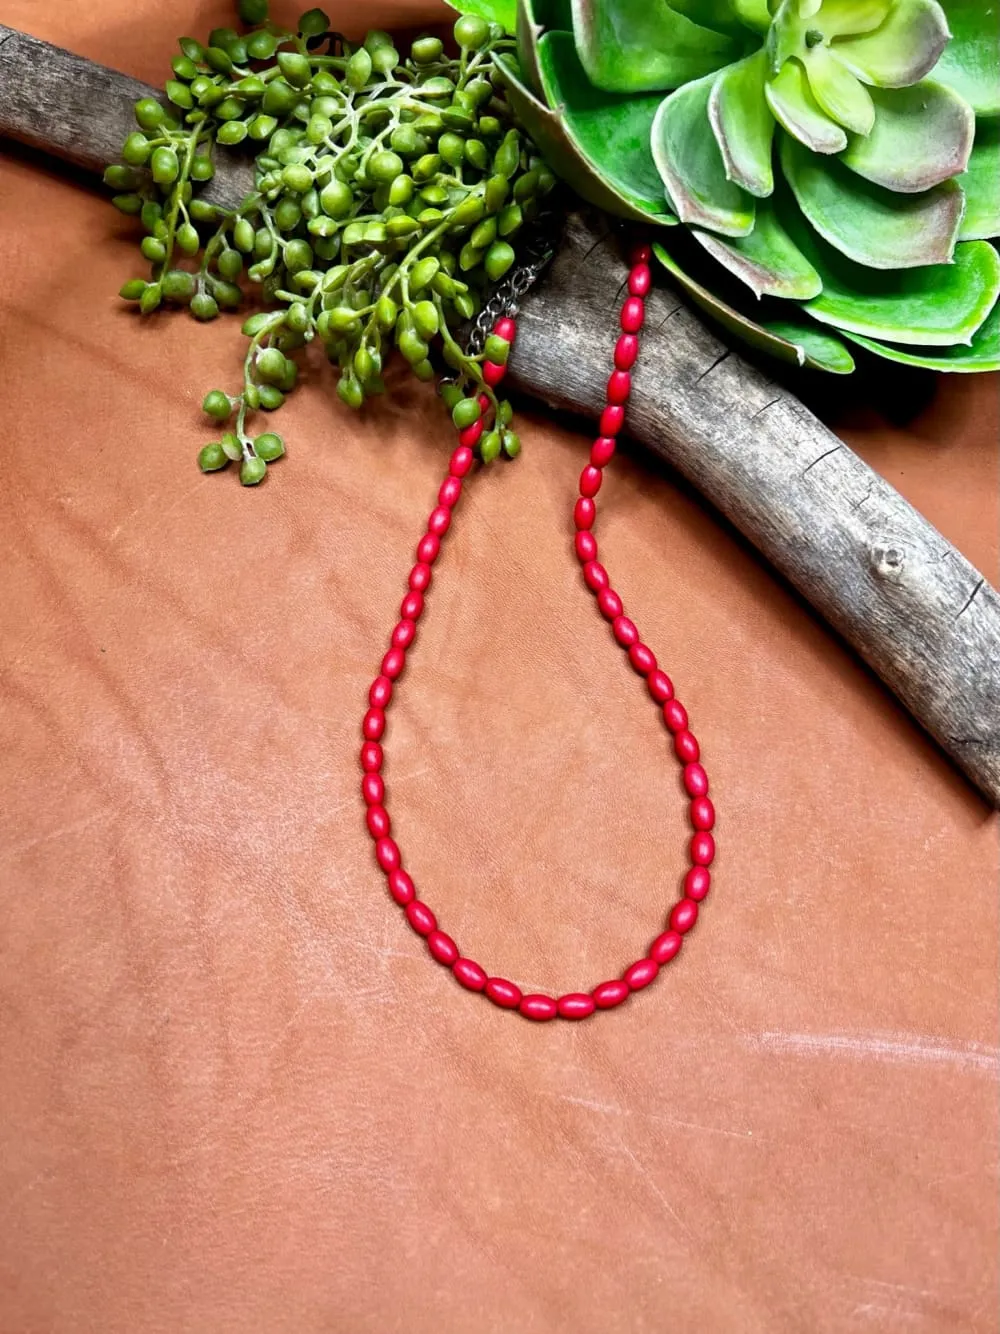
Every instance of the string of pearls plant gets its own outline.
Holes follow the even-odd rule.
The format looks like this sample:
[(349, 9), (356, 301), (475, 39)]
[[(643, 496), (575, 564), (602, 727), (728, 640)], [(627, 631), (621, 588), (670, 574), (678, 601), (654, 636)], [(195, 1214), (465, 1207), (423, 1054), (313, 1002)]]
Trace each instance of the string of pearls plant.
[[(283, 438), (271, 429), (252, 436), (250, 419), (280, 407), (298, 379), (297, 351), (318, 340), (338, 374), (338, 396), (353, 409), (385, 388), (382, 371), (395, 346), (420, 380), (433, 380), (438, 354), (454, 373), (441, 390), (459, 429), (474, 428), (483, 462), (518, 453), (509, 402), (498, 399), (482, 368), (505, 363), (509, 346), (494, 335), (479, 356), (466, 356), (451, 330), (480, 311), (486, 289), (514, 264), (516, 236), (556, 180), (517, 125), (500, 82), (494, 79), (493, 55), (514, 49), (500, 26), (467, 14), (454, 23), (455, 55), (436, 36), (419, 37), (404, 58), (386, 32), (372, 31), (359, 46), (330, 31), (328, 16), (316, 8), (302, 15), (294, 33), (268, 21), (267, 0), (239, 0), (240, 18), (254, 30), (214, 29), (205, 44), (184, 36), (164, 90), (171, 109), (148, 97), (135, 104), (138, 129), (126, 138), (120, 163), (104, 174), (120, 211), (139, 216), (146, 233), (140, 245), (151, 275), (126, 282), (120, 294), (147, 315), (164, 306), (186, 306), (199, 321), (242, 306), (253, 288), (262, 307), (244, 321), (243, 384), (236, 394), (213, 388), (202, 408), (224, 431), (197, 456), (204, 472), (239, 463), (243, 485), (256, 485), (284, 450)], [(255, 149), (255, 189), (231, 212), (197, 197), (195, 188), (212, 177), (214, 144)]]

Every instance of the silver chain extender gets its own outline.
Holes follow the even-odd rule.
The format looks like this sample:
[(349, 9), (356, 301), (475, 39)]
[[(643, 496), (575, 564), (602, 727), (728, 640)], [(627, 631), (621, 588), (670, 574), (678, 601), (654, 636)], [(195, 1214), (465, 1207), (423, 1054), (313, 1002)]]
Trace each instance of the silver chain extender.
[(525, 248), (525, 257), (496, 287), (471, 325), (466, 340), (466, 350), (469, 356), (481, 356), (487, 338), (500, 317), (517, 315), (521, 298), (529, 291), (554, 257), (556, 246), (556, 215), (550, 213), (535, 226)]

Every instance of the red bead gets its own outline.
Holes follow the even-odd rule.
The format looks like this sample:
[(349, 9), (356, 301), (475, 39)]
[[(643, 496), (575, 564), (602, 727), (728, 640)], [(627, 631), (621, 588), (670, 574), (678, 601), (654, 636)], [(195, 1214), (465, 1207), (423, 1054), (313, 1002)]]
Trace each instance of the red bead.
[(482, 368), (483, 378), (486, 384), (492, 388), (497, 386), (504, 378), (506, 371), (506, 366), (501, 364), (490, 361), (486, 361)]
[(632, 265), (647, 264), (651, 261), (652, 255), (652, 249), (649, 243), (638, 243), (633, 249), (631, 253), (630, 262)]
[(459, 446), (452, 454), (449, 466), (449, 470), (452, 476), (463, 479), (470, 471), (475, 458), (473, 452), (469, 447)]
[(401, 866), (401, 856), (397, 845), (390, 837), (379, 839), (376, 845), (376, 858), (381, 869), (387, 873), (395, 870)]
[(631, 392), (631, 375), (625, 370), (615, 370), (609, 378), (606, 393), (608, 403), (614, 405), (621, 405), (626, 403)]
[(696, 797), (691, 802), (690, 811), (692, 822), (696, 830), (703, 831), (710, 831), (715, 825), (715, 812), (713, 804), (708, 797)]
[(478, 963), (470, 959), (460, 958), (453, 965), (453, 973), (462, 986), (469, 990), (479, 992), (483, 991), (488, 980), (487, 975)]
[(596, 1004), (592, 996), (586, 993), (572, 993), (560, 997), (557, 1003), (557, 1008), (559, 1016), (566, 1019), (576, 1020), (585, 1018), (593, 1014)]
[(406, 871), (401, 868), (397, 868), (389, 873), (387, 879), (389, 890), (394, 900), (401, 906), (405, 906), (415, 899), (415, 887), (412, 879)]
[(596, 1007), (600, 1009), (610, 1009), (624, 1002), (631, 993), (627, 982), (617, 980), (605, 982), (594, 988), (592, 992)]
[(712, 834), (706, 831), (699, 831), (692, 837), (690, 845), (690, 854), (692, 862), (699, 866), (710, 866), (715, 856), (715, 842)]
[(616, 440), (612, 437), (599, 436), (596, 440), (591, 449), (590, 461), (593, 466), (603, 468), (612, 460), (616, 450)]
[(638, 643), (638, 630), (634, 623), (627, 616), (621, 615), (614, 619), (612, 626), (613, 633), (616, 640), (622, 647), (629, 648)]
[(406, 907), (406, 916), (414, 930), (420, 935), (427, 936), (437, 928), (436, 917), (432, 910), (420, 900), (412, 900)]
[(389, 815), (385, 808), (380, 805), (370, 805), (366, 813), (366, 821), (369, 832), (374, 839), (388, 838), (391, 830), (391, 823)]
[(462, 483), (460, 479), (450, 475), (445, 478), (440, 487), (438, 496), (439, 504), (447, 508), (453, 507), (459, 501), (462, 491)]
[(691, 732), (685, 728), (675, 733), (674, 744), (677, 756), (684, 764), (698, 761), (700, 754), (700, 748), (697, 740)]
[(684, 707), (677, 699), (670, 699), (664, 704), (663, 711), (664, 721), (669, 730), (676, 733), (687, 728), (688, 716)]
[(412, 590), (404, 596), (400, 606), (400, 615), (402, 619), (416, 621), (421, 617), (424, 607), (424, 601), (423, 594), (418, 591)]
[(641, 990), (650, 984), (657, 976), (659, 969), (658, 963), (650, 956), (634, 963), (625, 973), (623, 977), (624, 981), (632, 991)]
[(590, 561), (583, 568), (584, 579), (590, 589), (597, 593), (608, 588), (610, 584), (609, 577), (603, 565), (595, 561)]
[(603, 411), (599, 423), (599, 431), (601, 436), (614, 437), (620, 432), (624, 424), (625, 416), (624, 407), (618, 404), (608, 405)]
[(426, 935), (428, 949), (435, 961), (449, 967), (453, 966), (459, 958), (459, 953), (457, 945), (451, 937), (442, 931), (435, 929)]
[(384, 802), (385, 788), (384, 781), (378, 773), (368, 772), (363, 775), (362, 786), (362, 794), (367, 805), (380, 806)]
[(418, 544), (416, 551), (418, 563), (432, 565), (440, 551), (440, 538), (438, 534), (428, 533), (423, 536)]
[(502, 317), (495, 323), (494, 330), (497, 336), (511, 343), (516, 335), (516, 325), (514, 319), (510, 317)]
[(672, 930), (663, 933), (655, 939), (649, 950), (649, 958), (661, 966), (673, 959), (679, 952), (683, 943), (683, 937), (677, 932)]
[(485, 413), (489, 407), (490, 401), (488, 395), (484, 392), (480, 392), (477, 400), (481, 413)]
[(509, 1009), (517, 1008), (522, 998), (522, 992), (516, 985), (505, 979), (497, 977), (490, 977), (486, 984), (485, 991), (488, 998), (495, 1004), (502, 1008)]
[(598, 594), (598, 605), (601, 612), (610, 622), (623, 614), (623, 605), (620, 597), (614, 590), (609, 587), (601, 590)]
[(363, 733), (366, 740), (377, 741), (381, 739), (385, 728), (385, 715), (383, 709), (371, 708), (366, 712), (363, 722)]
[(392, 633), (391, 640), (392, 647), (405, 650), (411, 645), (415, 637), (416, 629), (415, 621), (404, 619), (397, 624)]
[(684, 891), (686, 896), (693, 901), (700, 902), (707, 896), (711, 883), (711, 873), (706, 867), (698, 865), (689, 869), (684, 880)]
[(673, 698), (673, 686), (671, 680), (662, 670), (656, 669), (650, 673), (647, 683), (650, 694), (657, 703), (665, 703)]
[(637, 296), (630, 296), (623, 305), (620, 321), (622, 330), (626, 333), (637, 334), (642, 327), (645, 316), (645, 307), (643, 299)]
[(470, 425), (460, 431), (458, 435), (459, 445), (471, 448), (477, 445), (483, 434), (484, 430), (484, 422), (481, 416)]
[(381, 668), (382, 674), (395, 681), (402, 672), (405, 666), (405, 652), (401, 649), (393, 648), (386, 653), (382, 661)]
[(579, 483), (579, 489), (582, 496), (587, 497), (594, 497), (600, 489), (603, 478), (601, 469), (591, 464), (586, 466), (582, 471)]
[(584, 564), (595, 560), (597, 553), (597, 541), (589, 531), (581, 530), (575, 534), (575, 548), (578, 559)]
[(685, 765), (682, 776), (685, 788), (689, 796), (693, 798), (706, 796), (709, 790), (709, 782), (707, 774), (704, 768), (700, 763), (695, 762)]
[(369, 693), (369, 702), (372, 707), (384, 710), (390, 703), (393, 692), (393, 685), (391, 679), (381, 674), (371, 685)]
[(670, 915), (670, 927), (679, 934), (683, 935), (692, 929), (697, 920), (699, 910), (697, 902), (685, 898), (675, 905)]
[(641, 298), (647, 295), (651, 286), (651, 272), (647, 263), (637, 263), (630, 273), (629, 280), (629, 291), (632, 296)]
[(409, 587), (413, 590), (423, 592), (430, 586), (433, 575), (432, 569), (428, 563), (420, 561), (412, 568), (408, 580)]
[(548, 996), (540, 994), (531, 994), (523, 997), (518, 1008), (520, 1013), (526, 1018), (540, 1022), (554, 1019), (558, 1013), (556, 1001)]
[(623, 371), (630, 371), (636, 362), (639, 349), (639, 341), (635, 334), (622, 334), (617, 342), (614, 359), (616, 369)]
[(428, 520), (428, 532), (438, 537), (443, 536), (449, 529), (452, 517), (450, 509), (445, 504), (435, 508), (431, 513)]
[(596, 506), (591, 498), (580, 497), (576, 502), (574, 509), (574, 518), (575, 526), (579, 529), (588, 530), (592, 527), (596, 514)]
[(636, 642), (629, 649), (629, 659), (632, 666), (640, 675), (647, 676), (656, 669), (656, 657), (644, 643)]
[(361, 761), (364, 771), (370, 773), (379, 771), (383, 763), (383, 749), (377, 742), (366, 742), (361, 751)]

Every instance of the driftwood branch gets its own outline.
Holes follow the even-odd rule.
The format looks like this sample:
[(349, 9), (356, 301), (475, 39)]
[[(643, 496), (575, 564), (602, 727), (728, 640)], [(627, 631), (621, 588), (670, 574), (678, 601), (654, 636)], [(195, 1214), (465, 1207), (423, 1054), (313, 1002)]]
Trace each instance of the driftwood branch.
[[(1000, 806), (1000, 596), (960, 553), (796, 399), (731, 350), (692, 313), (673, 289), (664, 287), (654, 292), (628, 420), (632, 434), (696, 485), (848, 641), (991, 801)], [(558, 258), (543, 281), (524, 299), (511, 369), (516, 384), (554, 406), (597, 415), (603, 404), (607, 321), (616, 304), (624, 271), (616, 240), (602, 219), (572, 214)], [(156, 90), (27, 36), (0, 26), (0, 133), (96, 172), (115, 159), (131, 124), (131, 103)], [(221, 152), (205, 197), (232, 206), (247, 192), (251, 177), (247, 157)]]

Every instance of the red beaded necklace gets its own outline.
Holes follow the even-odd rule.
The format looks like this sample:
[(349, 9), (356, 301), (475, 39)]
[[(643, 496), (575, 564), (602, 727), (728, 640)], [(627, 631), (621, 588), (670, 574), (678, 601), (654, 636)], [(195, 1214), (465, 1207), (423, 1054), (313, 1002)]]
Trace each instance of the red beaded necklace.
[[(369, 708), (363, 720), (362, 791), (367, 808), (367, 827), (374, 841), (377, 862), (387, 878), (389, 890), (415, 932), (425, 938), (432, 959), (448, 968), (465, 989), (483, 994), (496, 1005), (538, 1022), (559, 1018), (577, 1020), (617, 1006), (653, 981), (662, 966), (677, 956), (710, 888), (710, 865), (714, 858), (714, 807), (708, 796), (709, 781), (683, 705), (674, 696), (672, 684), (628, 617), (600, 562), (593, 527), (604, 468), (612, 460), (625, 412), (651, 278), (649, 246), (639, 246), (633, 255), (626, 300), (621, 311), (622, 334), (617, 343), (599, 434), (581, 476), (574, 514), (576, 551), (586, 583), (634, 670), (643, 678), (673, 738), (695, 831), (690, 843), (691, 866), (683, 881), (684, 893), (669, 913), (668, 928), (656, 937), (645, 956), (630, 966), (619, 979), (602, 982), (590, 991), (554, 996), (524, 993), (512, 981), (491, 975), (475, 961), (462, 956), (455, 941), (439, 928), (433, 911), (417, 897), (413, 880), (403, 868), (399, 847), (392, 837), (382, 772), (386, 712), (415, 636), (435, 562), (474, 460), (473, 450), (483, 432), (482, 418), (462, 431), (421, 541), (389, 647), (369, 694)], [(496, 322), (495, 333), (511, 343), (516, 333), (514, 319), (505, 317)], [(504, 367), (487, 361), (483, 372), (487, 383), (494, 386), (503, 378)]]

